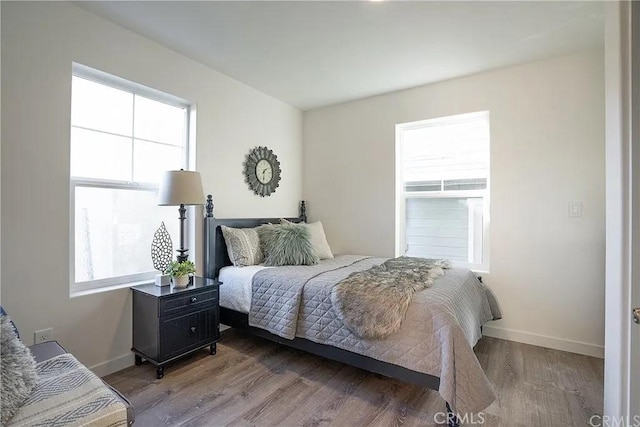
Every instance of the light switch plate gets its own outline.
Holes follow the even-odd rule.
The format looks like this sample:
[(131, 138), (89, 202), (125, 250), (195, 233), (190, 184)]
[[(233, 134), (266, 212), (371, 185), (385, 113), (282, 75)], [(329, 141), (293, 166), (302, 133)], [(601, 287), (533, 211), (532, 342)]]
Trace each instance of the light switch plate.
[(568, 216), (572, 218), (575, 218), (582, 217), (582, 202), (569, 202), (568, 207)]

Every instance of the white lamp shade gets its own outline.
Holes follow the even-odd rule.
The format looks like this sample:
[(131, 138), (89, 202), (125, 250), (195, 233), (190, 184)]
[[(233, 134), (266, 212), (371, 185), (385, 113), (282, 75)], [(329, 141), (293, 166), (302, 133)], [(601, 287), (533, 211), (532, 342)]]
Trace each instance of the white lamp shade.
[(204, 205), (204, 195), (200, 172), (179, 170), (177, 171), (168, 171), (164, 173), (161, 182), (158, 195), (158, 206), (193, 205)]

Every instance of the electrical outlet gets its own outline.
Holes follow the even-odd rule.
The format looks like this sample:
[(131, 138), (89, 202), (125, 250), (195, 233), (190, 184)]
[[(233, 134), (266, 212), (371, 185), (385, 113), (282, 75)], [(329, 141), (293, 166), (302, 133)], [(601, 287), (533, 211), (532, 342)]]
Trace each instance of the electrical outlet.
[(34, 343), (36, 344), (48, 341), (52, 341), (54, 339), (53, 334), (53, 328), (42, 329), (44, 330), (35, 331), (34, 334)]

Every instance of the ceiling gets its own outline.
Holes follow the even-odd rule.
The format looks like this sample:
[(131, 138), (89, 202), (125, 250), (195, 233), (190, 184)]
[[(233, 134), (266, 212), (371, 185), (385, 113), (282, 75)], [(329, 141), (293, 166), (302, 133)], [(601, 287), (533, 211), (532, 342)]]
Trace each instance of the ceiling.
[(599, 2), (501, 2), (353, 1), (199, 1), (195, 2), (173, 1), (92, 1), (74, 3), (85, 9), (170, 48), (291, 105), (305, 110), (517, 64), (603, 46), (603, 4)]

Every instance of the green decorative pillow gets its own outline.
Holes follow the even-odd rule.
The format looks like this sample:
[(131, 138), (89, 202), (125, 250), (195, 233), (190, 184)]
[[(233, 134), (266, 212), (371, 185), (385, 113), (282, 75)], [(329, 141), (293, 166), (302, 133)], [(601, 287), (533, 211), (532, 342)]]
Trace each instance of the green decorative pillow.
[(268, 257), (270, 249), (275, 245), (276, 237), (276, 229), (280, 228), (279, 224), (268, 223), (268, 224), (261, 225), (255, 228), (258, 234), (260, 243), (260, 247), (262, 251), (265, 262)]
[(310, 240), (310, 234), (308, 229), (305, 225), (291, 224), (271, 225), (262, 226), (259, 231), (261, 242), (266, 252), (265, 265), (270, 266), (295, 265), (313, 265), (318, 263), (319, 259)]
[(19, 410), (25, 401), (29, 397), (37, 382), (36, 363), (29, 349), (19, 339), (8, 315), (1, 315), (0, 320), (0, 372), (1, 378), (0, 413), (0, 424), (5, 425)]

